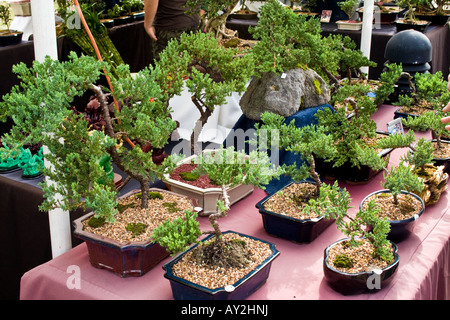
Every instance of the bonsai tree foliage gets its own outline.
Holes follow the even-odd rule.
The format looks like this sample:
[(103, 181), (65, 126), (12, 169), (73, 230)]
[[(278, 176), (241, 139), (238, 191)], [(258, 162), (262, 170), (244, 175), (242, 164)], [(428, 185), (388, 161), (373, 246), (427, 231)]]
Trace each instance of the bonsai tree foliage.
[[(237, 50), (229, 48), (229, 49), (217, 45), (217, 40), (212, 34), (198, 33), (182, 34), (179, 41), (170, 41), (172, 53), (177, 53), (175, 57), (182, 56), (187, 58), (190, 62), (188, 67), (181, 71), (188, 76), (185, 84), (191, 94), (192, 101), (200, 113), (200, 117), (191, 136), (191, 151), (195, 152), (196, 141), (201, 129), (206, 123), (213, 112), (216, 106), (226, 104), (226, 98), (234, 92), (242, 93), (246, 88), (247, 83), (253, 73), (254, 67), (252, 55), (236, 56)], [(179, 61), (175, 58), (170, 61), (176, 64), (174, 66), (179, 66)]]
[(402, 190), (411, 191), (421, 192), (424, 187), (422, 180), (413, 172), (411, 166), (407, 165), (406, 166), (403, 161), (395, 168), (392, 167), (389, 172), (386, 168), (386, 173), (383, 175), (385, 180), (385, 181), (381, 183), (384, 188), (388, 189), (393, 197), (393, 201), (394, 205), (398, 205), (398, 196)]
[(356, 11), (358, 3), (359, 5), (359, 0), (347, 0), (343, 1), (338, 3), (338, 4), (342, 11), (346, 14), (347, 14), (349, 21), (355, 21), (351, 19), (353, 15)]
[[(195, 174), (206, 174), (220, 186), (222, 191), (222, 199), (218, 200), (218, 212), (209, 216), (209, 220), (213, 230), (202, 232), (208, 234), (214, 234), (213, 242), (202, 247), (202, 259), (206, 264), (215, 266), (236, 267), (242, 267), (240, 260), (233, 258), (234, 252), (230, 250), (225, 244), (222, 237), (222, 232), (217, 220), (226, 216), (230, 208), (228, 189), (240, 184), (251, 184), (258, 188), (263, 188), (272, 179), (279, 176), (282, 172), (281, 168), (272, 168), (268, 157), (266, 153), (257, 151), (253, 151), (248, 155), (243, 151), (235, 151), (233, 147), (225, 148), (221, 148), (213, 152), (204, 154), (197, 162), (198, 166), (193, 172)], [(202, 233), (199, 229), (199, 224), (194, 222), (196, 214), (187, 213), (185, 219), (178, 219), (171, 222), (166, 222), (154, 230), (153, 237), (154, 241), (165, 247), (174, 254), (182, 250), (192, 243), (195, 238)], [(236, 266), (233, 261), (238, 261)]]
[[(361, 245), (360, 238), (367, 238), (373, 246), (375, 256), (389, 263), (393, 261), (394, 257), (391, 250), (391, 245), (387, 238), (390, 228), (389, 221), (385, 218), (380, 218), (378, 215), (379, 210), (373, 200), (369, 201), (367, 208), (359, 210), (353, 218), (348, 213), (350, 201), (349, 197), (335, 192), (331, 198), (329, 193), (321, 192), (320, 196), (316, 199), (311, 200), (311, 205), (304, 210), (310, 209), (317, 211), (325, 207), (324, 216), (329, 219), (334, 219), (338, 230), (344, 233), (349, 238), (349, 246), (354, 247)], [(344, 205), (335, 209), (330, 207), (330, 199), (340, 199), (345, 199)], [(350, 267), (353, 263), (349, 257), (342, 257), (348, 262), (345, 267)], [(330, 188), (330, 185), (325, 185), (321, 188)]]
[[(81, 207), (95, 211), (97, 217), (103, 217), (107, 221), (113, 222), (116, 209), (117, 192), (110, 173), (105, 170), (104, 157), (110, 157), (117, 167), (140, 183), (142, 193), (141, 208), (147, 208), (149, 183), (175, 166), (169, 157), (159, 166), (152, 161), (151, 154), (143, 152), (141, 148), (133, 145), (129, 147), (125, 141), (138, 141), (151, 144), (156, 147), (164, 147), (176, 125), (170, 118), (163, 90), (155, 79), (165, 78), (167, 73), (159, 68), (148, 67), (132, 78), (127, 65), (122, 65), (117, 68), (119, 77), (112, 80), (114, 92), (108, 92), (96, 83), (102, 75), (111, 69), (108, 63), (98, 61), (91, 57), (71, 53), (67, 62), (52, 61), (49, 57), (42, 63), (35, 61), (29, 69), (23, 62), (13, 67), (21, 82), (21, 86), (15, 86), (0, 105), (1, 115), (13, 117), (15, 124), (8, 135), (3, 136), (2, 141), (11, 147), (10, 152), (15, 152), (21, 145), (40, 142), (50, 150), (43, 155), (48, 164), (42, 171), (49, 180), (45, 180), (42, 185), (45, 199), (39, 209), (46, 210), (58, 207), (67, 210)], [(72, 111), (71, 104), (75, 97), (84, 94), (88, 90), (93, 90), (100, 104), (105, 122), (104, 131), (92, 130), (83, 116)], [(121, 107), (116, 109), (111, 117), (107, 99), (112, 96)]]
[(348, 162), (354, 167), (358, 168), (362, 165), (368, 166), (374, 170), (381, 170), (386, 164), (378, 154), (375, 148), (375, 144), (369, 141), (377, 139), (376, 124), (370, 117), (376, 109), (375, 101), (367, 95), (371, 89), (368, 85), (361, 84), (353, 85), (344, 84), (338, 91), (332, 99), (333, 103), (340, 102), (351, 107), (355, 111), (355, 116), (350, 118), (347, 117), (345, 108), (340, 108), (335, 112), (328, 109), (318, 111), (317, 115), (319, 123), (332, 138), (337, 149), (337, 153), (333, 158), (334, 163), (332, 167), (339, 167)]
[(285, 149), (286, 151), (290, 151), (300, 156), (303, 161), (299, 167), (295, 164), (288, 166), (283, 164), (285, 173), (292, 177), (294, 181), (301, 181), (310, 178), (314, 180), (316, 187), (315, 196), (319, 194), (322, 183), (318, 174), (315, 169), (315, 162), (314, 155), (324, 158), (333, 158), (337, 152), (332, 137), (325, 132), (323, 127), (313, 125), (309, 125), (302, 127), (296, 127), (294, 119), (288, 124), (285, 123), (285, 118), (279, 115), (268, 112), (261, 114), (262, 126), (257, 125), (258, 132), (265, 129), (269, 134), (273, 130), (277, 131), (279, 135), (279, 148)]
[[(10, 4), (5, 2), (6, 3), (0, 3), (0, 21), (6, 26), (6, 32), (8, 32), (9, 31), (12, 20), (13, 20), (12, 17), (10, 9)], [(2, 31), (2, 33), (5, 32), (5, 31)]]
[(449, 14), (449, 7), (448, 9), (449, 1), (447, 0), (437, 0), (433, 1), (427, 0), (419, 0), (417, 5), (416, 7), (416, 11), (418, 14), (437, 15), (445, 15)]

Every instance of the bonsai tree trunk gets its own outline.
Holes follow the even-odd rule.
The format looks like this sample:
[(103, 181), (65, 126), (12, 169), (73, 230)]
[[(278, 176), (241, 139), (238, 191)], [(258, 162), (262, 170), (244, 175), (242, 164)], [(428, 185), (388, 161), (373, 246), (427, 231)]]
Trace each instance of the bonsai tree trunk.
[(200, 153), (198, 152), (197, 151), (196, 144), (198, 140), (198, 137), (202, 129), (208, 120), (212, 113), (212, 110), (205, 105), (201, 99), (194, 95), (191, 99), (195, 106), (196, 106), (200, 113), (200, 117), (197, 121), (195, 125), (194, 129), (191, 135), (191, 152), (198, 155)]
[[(121, 170), (137, 180), (140, 184), (141, 189), (142, 193), (141, 202), (141, 208), (148, 208), (148, 202), (150, 183), (150, 179), (143, 175), (136, 174), (130, 171), (124, 166), (122, 158), (119, 155), (115, 146), (111, 146), (108, 151), (114, 162)], [(112, 120), (110, 116), (107, 100), (107, 94), (104, 93), (99, 86), (93, 85), (92, 84), (91, 88), (94, 92), (100, 104), (102, 112), (104, 117), (105, 123), (105, 133), (113, 139), (116, 139), (116, 135), (114, 131)], [(129, 179), (126, 180), (128, 183)]]
[(223, 9), (222, 14), (221, 14), (214, 18), (209, 19), (206, 23), (205, 29), (206, 33), (213, 33), (218, 40), (224, 39), (222, 38), (224, 37), (228, 37), (230, 36), (225, 33), (226, 27), (226, 21), (228, 17), (234, 8), (239, 2), (239, 0), (235, 0), (233, 3), (227, 6)]
[(212, 214), (209, 216), (209, 220), (211, 225), (214, 229), (215, 241), (218, 246), (223, 246), (222, 233), (218, 224), (217, 220), (221, 218), (226, 216), (229, 210), (230, 206), (230, 199), (227, 191), (227, 187), (226, 185), (222, 185), (221, 187), (224, 204), (224, 208), (220, 209), (220, 205), (218, 213)]

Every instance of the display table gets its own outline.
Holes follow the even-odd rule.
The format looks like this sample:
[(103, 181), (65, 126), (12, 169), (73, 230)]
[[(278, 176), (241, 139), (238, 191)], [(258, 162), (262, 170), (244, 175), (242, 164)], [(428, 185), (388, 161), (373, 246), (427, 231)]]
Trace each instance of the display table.
[[(267, 282), (257, 291), (250, 296), (248, 300), (336, 299), (450, 299), (450, 293), (450, 209), (449, 197), (447, 190), (437, 204), (427, 207), (411, 236), (399, 244), (400, 265), (394, 278), (388, 286), (377, 293), (352, 296), (344, 296), (331, 289), (324, 280), (323, 271), (323, 249), (344, 236), (332, 225), (310, 244), (298, 244), (271, 236), (264, 231), (261, 216), (254, 205), (266, 195), (265, 191), (258, 189), (246, 198), (233, 205), (227, 217), (220, 220), (222, 231), (234, 230), (275, 243), (281, 254), (274, 262)], [(142, 277), (134, 278), (121, 278), (107, 271), (94, 268), (90, 265), (86, 245), (82, 244), (57, 257), (25, 273), (21, 280), (20, 299), (139, 299), (168, 300), (172, 299), (169, 281), (163, 277), (162, 265), (168, 262), (170, 258), (166, 259)], [(370, 192), (381, 189), (380, 182), (383, 176), (379, 173), (370, 183), (362, 185), (352, 185), (341, 183), (341, 187), (347, 187), (352, 197), (352, 213), (356, 212), (360, 202)], [(380, 130), (386, 130), (386, 123), (392, 120), (395, 107), (383, 105), (374, 116)], [(80, 288), (75, 288), (67, 285), (74, 275), (72, 269), (74, 265), (79, 272)], [(399, 163), (399, 159), (406, 149), (392, 151), (388, 167)], [(210, 229), (207, 217), (199, 217), (202, 229)], [(430, 133), (417, 133), (417, 137), (430, 137)]]
[[(450, 33), (448, 25), (436, 26), (438, 25), (431, 25), (425, 34), (429, 39), (433, 49), (432, 54), (431, 73), (441, 71), (446, 79), (449, 73), (450, 61), (448, 54), (450, 48)], [(369, 68), (369, 79), (378, 79), (383, 70), (383, 66), (386, 61), (384, 57), (384, 53), (386, 45), (390, 38), (397, 33), (396, 27), (393, 23), (392, 25), (379, 25), (379, 29), (374, 28), (372, 31), (372, 36), (370, 60), (377, 63), (377, 67), (373, 68)], [(341, 34), (345, 36), (349, 36), (356, 44), (357, 48), (360, 48), (361, 38), (361, 31), (338, 30), (336, 23), (321, 23), (322, 35), (326, 37), (331, 34)], [(231, 18), (227, 20), (227, 27), (233, 30), (237, 30), (240, 37), (244, 39), (253, 39), (247, 28), (257, 25), (258, 20), (250, 20)]]

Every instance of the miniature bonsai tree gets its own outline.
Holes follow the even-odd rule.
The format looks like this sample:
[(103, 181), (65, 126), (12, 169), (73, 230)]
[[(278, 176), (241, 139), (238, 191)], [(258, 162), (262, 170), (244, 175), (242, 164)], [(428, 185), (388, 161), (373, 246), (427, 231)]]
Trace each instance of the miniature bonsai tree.
[(266, 112), (261, 115), (262, 126), (257, 125), (258, 135), (261, 130), (265, 130), (270, 133), (274, 129), (279, 135), (279, 148), (292, 152), (300, 156), (302, 163), (299, 165), (295, 164), (287, 166), (283, 164), (286, 174), (291, 176), (294, 181), (300, 181), (312, 178), (316, 186), (316, 190), (314, 196), (318, 196), (322, 182), (315, 168), (315, 161), (314, 156), (332, 159), (335, 155), (337, 151), (332, 137), (325, 132), (323, 127), (312, 125), (307, 125), (303, 127), (296, 127), (294, 119), (288, 124), (285, 123), (285, 118), (279, 115), (270, 112)]
[[(324, 216), (328, 219), (334, 219), (338, 230), (344, 233), (349, 238), (349, 246), (354, 247), (361, 245), (360, 239), (364, 237), (368, 239), (373, 246), (374, 250), (374, 255), (384, 261), (389, 263), (393, 261), (393, 255), (391, 249), (391, 245), (387, 238), (390, 228), (389, 221), (385, 218), (380, 218), (378, 215), (379, 210), (373, 200), (369, 201), (367, 208), (359, 210), (354, 217), (348, 215), (349, 205), (351, 200), (345, 189), (343, 192), (333, 192), (330, 198), (330, 193), (326, 192), (321, 192), (319, 198), (311, 200), (311, 204), (303, 210), (314, 210), (319, 212), (320, 208), (326, 208), (323, 212)], [(343, 257), (348, 263), (339, 266), (349, 268), (354, 264), (348, 256), (338, 257), (341, 261)], [(329, 206), (332, 200), (342, 204), (339, 206)], [(323, 188), (331, 189), (330, 185), (323, 185)]]
[(385, 167), (385, 163), (379, 155), (375, 148), (375, 144), (366, 141), (377, 138), (376, 124), (370, 117), (376, 109), (376, 106), (373, 99), (367, 95), (371, 88), (368, 85), (360, 84), (351, 85), (345, 84), (338, 91), (332, 99), (334, 103), (339, 102), (350, 106), (355, 111), (355, 116), (350, 118), (347, 117), (345, 108), (340, 108), (335, 112), (329, 109), (319, 110), (317, 114), (319, 125), (324, 126), (326, 132), (330, 134), (336, 145), (337, 153), (333, 160), (334, 162), (333, 167), (339, 167), (348, 162), (354, 167), (358, 168), (362, 165), (368, 166), (374, 170), (380, 170)]
[[(187, 69), (180, 71), (189, 76), (185, 84), (191, 94), (192, 101), (200, 113), (200, 117), (197, 122), (191, 136), (191, 151), (198, 155), (196, 146), (199, 133), (213, 112), (216, 106), (226, 104), (226, 98), (234, 92), (242, 93), (246, 88), (247, 83), (253, 73), (254, 67), (252, 56), (248, 55), (237, 57), (234, 49), (228, 49), (218, 45), (217, 40), (212, 34), (199, 33), (185, 33), (180, 36), (179, 42), (171, 41), (173, 48), (173, 52), (190, 58), (190, 63)], [(171, 59), (177, 67), (179, 64), (177, 59)]]
[(413, 172), (411, 166), (405, 164), (402, 160), (399, 165), (394, 168), (392, 167), (390, 171), (386, 170), (383, 176), (385, 181), (380, 183), (384, 188), (388, 189), (393, 197), (393, 204), (396, 205), (398, 204), (398, 196), (402, 190), (410, 191), (421, 192), (424, 187), (422, 180)]
[[(44, 154), (44, 158), (51, 165), (44, 168), (43, 172), (47, 178), (42, 185), (45, 199), (39, 209), (44, 210), (58, 208), (69, 210), (80, 207), (95, 211), (97, 217), (102, 217), (107, 221), (113, 222), (117, 204), (117, 191), (109, 174), (105, 169), (103, 158), (108, 155), (118, 168), (139, 182), (142, 192), (141, 207), (146, 208), (148, 204), (148, 190), (152, 181), (174, 167), (170, 157), (157, 166), (153, 161), (150, 154), (144, 152), (138, 147), (129, 145), (125, 141), (136, 140), (163, 148), (176, 125), (170, 118), (163, 90), (156, 81), (148, 80), (164, 78), (167, 73), (159, 68), (149, 67), (139, 72), (133, 80), (126, 65), (118, 66), (117, 71), (120, 76), (112, 81), (114, 92), (105, 92), (97, 83), (101, 75), (109, 71), (109, 65), (88, 56), (77, 57), (76, 53), (71, 53), (67, 62), (52, 61), (49, 57), (42, 63), (35, 61), (30, 69), (23, 63), (15, 66), (14, 70), (21, 80), (21, 86), (15, 86), (0, 105), (1, 114), (13, 117), (15, 124), (9, 133), (1, 140), (11, 147), (11, 152), (15, 152), (21, 145), (40, 142), (48, 148), (49, 152)], [(105, 121), (104, 131), (92, 130), (82, 116), (72, 111), (71, 104), (75, 97), (84, 94), (86, 90), (93, 90), (101, 106)], [(114, 110), (114, 117), (110, 116), (107, 99), (112, 95), (122, 108)]]
[(202, 28), (206, 33), (213, 33), (216, 38), (220, 40), (224, 37), (227, 38), (236, 34), (236, 32), (232, 32), (232, 34), (226, 32), (226, 21), (228, 17), (239, 2), (239, 0), (221, 0), (217, 1), (209, 0), (190, 0), (186, 2), (186, 6), (189, 8), (188, 12), (193, 13), (197, 13), (199, 6), (206, 11), (202, 18), (203, 23)]
[[(257, 151), (253, 151), (248, 155), (243, 151), (235, 151), (233, 147), (225, 148), (222, 147), (214, 152), (205, 154), (197, 163), (198, 165), (194, 173), (202, 174), (206, 174), (219, 185), (222, 191), (222, 199), (218, 199), (218, 212), (209, 216), (209, 221), (213, 229), (212, 231), (199, 232), (199, 224), (194, 222), (196, 214), (187, 213), (185, 219), (178, 219), (171, 222), (166, 222), (154, 230), (153, 235), (154, 241), (167, 248), (168, 251), (174, 254), (182, 250), (192, 243), (201, 234), (215, 234), (212, 242), (201, 248), (204, 263), (215, 266), (238, 267), (242, 267), (242, 261), (233, 257), (234, 252), (229, 250), (223, 241), (222, 234), (218, 220), (226, 216), (230, 208), (228, 189), (239, 184), (251, 184), (258, 188), (263, 188), (272, 179), (282, 173), (281, 168), (272, 168), (266, 153)], [(236, 264), (232, 263), (237, 260)]]
[(2, 31), (2, 33), (6, 33), (7, 34), (9, 32), (11, 23), (13, 19), (12, 18), (11, 12), (10, 9), (10, 4), (8, 3), (1, 3), (0, 6), (0, 20), (6, 27), (6, 31)]
[(357, 7), (358, 3), (359, 5), (359, 0), (346, 0), (344, 1), (338, 3), (338, 4), (342, 11), (348, 16), (349, 22), (355, 21), (351, 19), (353, 18), (352, 17), (356, 11)]

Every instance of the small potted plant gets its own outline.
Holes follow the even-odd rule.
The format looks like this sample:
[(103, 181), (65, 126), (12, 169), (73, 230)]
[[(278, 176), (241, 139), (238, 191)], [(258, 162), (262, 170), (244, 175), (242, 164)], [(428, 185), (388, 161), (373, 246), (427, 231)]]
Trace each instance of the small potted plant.
[(403, 18), (399, 18), (395, 21), (396, 27), (398, 32), (409, 29), (413, 29), (421, 32), (425, 32), (428, 27), (431, 23), (431, 21), (418, 19), (415, 14), (415, 10), (418, 5), (422, 1), (418, 0), (396, 0), (396, 3), (401, 7), (407, 10)]
[[(359, 210), (354, 216), (350, 216), (346, 210), (332, 211), (324, 211), (328, 218), (335, 219), (337, 228), (348, 237), (334, 242), (325, 249), (323, 266), (325, 279), (330, 286), (336, 291), (346, 295), (377, 291), (384, 288), (392, 279), (399, 264), (399, 258), (396, 245), (386, 239), (390, 229), (388, 219), (378, 217), (379, 210), (373, 201), (369, 201), (367, 208)], [(327, 205), (328, 199), (320, 197), (316, 200), (318, 205)]]
[[(13, 68), (22, 80), (22, 87), (15, 86), (0, 105), (1, 112), (15, 118), (15, 127), (1, 140), (12, 149), (3, 156), (17, 151), (23, 144), (42, 143), (50, 151), (43, 156), (50, 165), (43, 168), (43, 172), (46, 177), (42, 184), (45, 199), (39, 209), (46, 211), (56, 208), (64, 210), (83, 209), (92, 212), (76, 221), (76, 235), (86, 241), (92, 265), (110, 270), (122, 276), (140, 276), (169, 254), (163, 248), (154, 244), (151, 239), (135, 236), (135, 229), (143, 229), (150, 234), (155, 222), (162, 217), (162, 211), (177, 216), (182, 215), (181, 204), (187, 202), (187, 209), (193, 210), (194, 205), (190, 199), (180, 195), (170, 200), (180, 206), (180, 210), (173, 210), (168, 207), (163, 210), (154, 211), (155, 206), (150, 183), (175, 167), (170, 157), (157, 166), (152, 160), (152, 155), (143, 151), (139, 144), (132, 144), (132, 140), (143, 144), (150, 143), (156, 147), (164, 147), (176, 125), (170, 118), (167, 106), (167, 93), (156, 79), (166, 79), (168, 72), (157, 67), (146, 68), (132, 78), (127, 65), (121, 65), (116, 69), (120, 77), (111, 79), (114, 94), (109, 93), (96, 83), (102, 75), (110, 70), (108, 64), (88, 56), (77, 57), (76, 53), (71, 53), (68, 62), (53, 61), (48, 57), (43, 63), (35, 62), (30, 69), (22, 63)], [(82, 115), (72, 111), (71, 104), (74, 98), (84, 94), (88, 90), (92, 90), (100, 103), (105, 122), (103, 130), (93, 130)], [(105, 155), (128, 176), (117, 190), (110, 172), (105, 169)], [(134, 191), (118, 200), (118, 192), (133, 177), (140, 185), (140, 190)], [(108, 234), (88, 231), (88, 226), (99, 231), (105, 225), (115, 231)], [(109, 103), (110, 99), (118, 102), (111, 118)], [(118, 224), (126, 214), (133, 219), (125, 224)], [(183, 78), (172, 77), (173, 88)], [(122, 239), (113, 238), (120, 231), (125, 235)], [(146, 222), (139, 218), (150, 217)]]
[(399, 107), (394, 113), (394, 119), (400, 117), (406, 118), (410, 116), (414, 117), (419, 116), (428, 111), (443, 109), (441, 105), (448, 98), (447, 81), (444, 80), (442, 73), (439, 71), (433, 74), (431, 73), (416, 73), (413, 79), (409, 73), (402, 72), (401, 76), (406, 77), (412, 92), (409, 94), (400, 94), (397, 102), (393, 103), (394, 105)]
[(420, 19), (427, 20), (432, 22), (432, 24), (436, 24), (441, 25), (445, 24), (450, 16), (450, 12), (448, 6), (450, 1), (446, 0), (438, 0), (434, 1), (422, 1), (417, 4), (415, 15)]
[(413, 130), (409, 130), (406, 134), (394, 134), (378, 142), (378, 146), (382, 148), (407, 148), (411, 149), (402, 158), (402, 160), (410, 164), (414, 173), (421, 178), (424, 184), (424, 188), (420, 192), (412, 190), (415, 193), (424, 201), (425, 206), (436, 203), (440, 198), (441, 193), (447, 189), (448, 173), (444, 173), (444, 165), (435, 166), (433, 156), (434, 149), (431, 141), (421, 138), (417, 142)]
[(363, 23), (352, 19), (354, 14), (355, 14), (359, 1), (357, 0), (346, 0), (338, 3), (338, 4), (342, 11), (347, 14), (348, 18), (348, 20), (342, 20), (336, 21), (337, 26), (338, 24), (338, 29), (343, 30), (361, 30), (362, 24)]
[[(238, 184), (251, 184), (261, 188), (279, 174), (278, 170), (271, 168), (267, 154), (256, 151), (251, 152), (248, 156), (243, 150), (236, 152), (232, 146), (226, 149), (220, 148), (214, 153), (205, 154), (197, 169), (199, 173), (204, 172), (215, 179), (221, 185), (222, 197), (217, 204), (218, 212), (210, 215), (208, 218), (213, 230), (203, 232), (211, 235), (186, 251), (177, 256), (163, 267), (166, 272), (164, 276), (170, 281), (174, 299), (244, 299), (257, 289), (268, 277), (271, 264), (279, 253), (273, 244), (245, 235), (232, 231), (223, 233), (217, 220), (226, 216), (230, 208), (230, 201), (227, 190), (232, 186)], [(153, 235), (154, 240), (164, 246), (173, 254), (183, 250), (189, 245), (202, 233), (193, 215), (187, 215), (185, 219), (165, 223), (156, 229)], [(229, 272), (230, 268), (234, 268), (233, 276)], [(197, 277), (198, 273), (206, 276)]]
[(406, 164), (402, 161), (396, 168), (392, 168), (384, 174), (384, 182), (381, 183), (385, 189), (371, 193), (361, 201), (361, 208), (365, 210), (369, 202), (372, 198), (380, 210), (379, 215), (388, 219), (391, 225), (391, 230), (387, 238), (397, 243), (404, 240), (412, 231), (418, 218), (423, 214), (425, 207), (423, 200), (413, 192), (421, 192), (424, 187), (422, 180), (413, 172), (411, 166)]
[[(322, 127), (311, 125), (296, 128), (295, 121), (286, 125), (284, 117), (267, 112), (261, 115), (263, 124), (257, 130), (279, 131), (279, 148), (284, 149), (299, 156), (295, 164), (289, 165), (283, 164), (285, 174), (291, 177), (292, 182), (277, 192), (266, 197), (256, 204), (262, 216), (264, 228), (270, 234), (300, 243), (311, 242), (334, 221), (325, 219), (324, 215), (311, 210), (305, 210), (310, 200), (318, 197), (322, 192), (329, 195), (330, 207), (338, 207), (345, 204), (348, 197), (346, 191), (340, 190), (336, 182), (333, 186), (322, 187), (323, 184), (315, 168), (314, 155), (332, 158), (336, 150), (331, 136), (326, 134)], [(337, 200), (333, 203), (331, 199)]]
[(11, 30), (10, 27), (12, 20), (12, 15), (10, 9), (10, 4), (6, 3), (0, 3), (0, 20), (6, 27), (6, 29), (0, 31), (0, 46), (5, 46), (19, 44), (22, 40), (23, 32), (15, 30)]
[[(351, 183), (367, 183), (386, 166), (389, 154), (393, 149), (380, 149), (376, 148), (376, 141), (386, 136), (386, 133), (377, 131), (376, 124), (370, 117), (376, 110), (376, 105), (373, 98), (368, 94), (371, 90), (369, 85), (357, 83), (352, 85), (346, 84), (340, 88), (333, 97), (333, 101), (340, 103), (347, 106), (346, 108), (338, 108), (336, 112), (329, 110), (319, 110), (317, 114), (319, 125), (324, 126), (327, 132), (333, 137), (338, 153), (331, 159), (326, 159), (317, 157), (317, 170), (325, 177)], [(352, 109), (354, 116), (349, 118), (346, 109)]]

